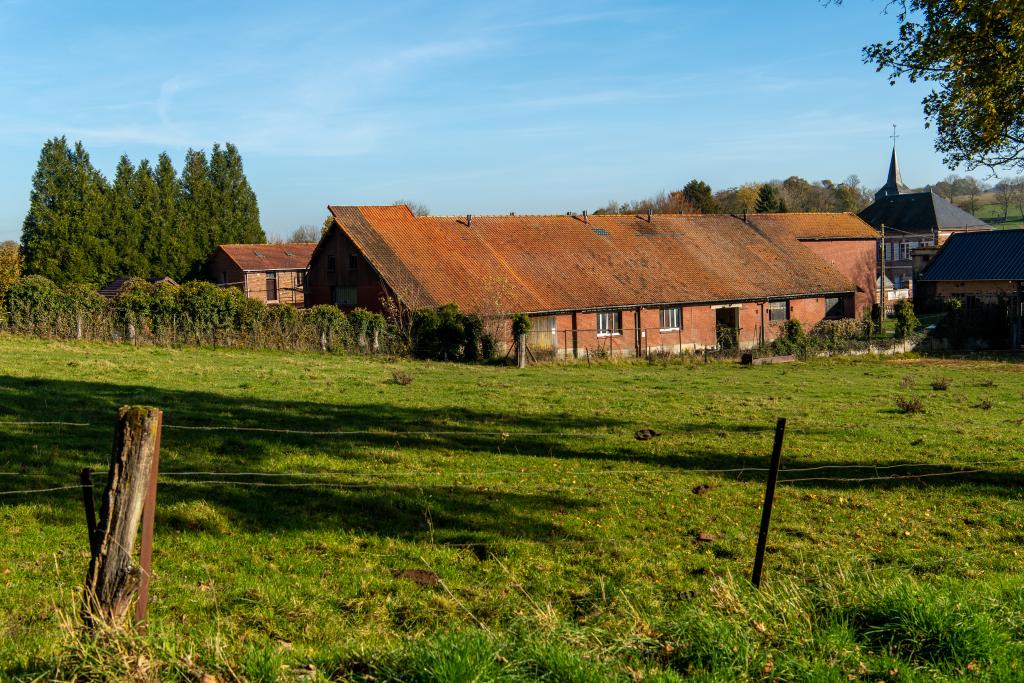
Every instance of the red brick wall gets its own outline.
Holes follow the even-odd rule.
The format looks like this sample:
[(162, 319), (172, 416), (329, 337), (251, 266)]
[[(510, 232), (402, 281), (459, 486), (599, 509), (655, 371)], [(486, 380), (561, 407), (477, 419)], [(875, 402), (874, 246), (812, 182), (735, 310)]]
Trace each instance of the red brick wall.
[(830, 263), (850, 280), (857, 288), (854, 304), (854, 316), (860, 316), (866, 307), (870, 306), (876, 301), (877, 263), (877, 241), (864, 239), (866, 240), (825, 240), (803, 241), (802, 243), (817, 255)]
[[(224, 252), (218, 249), (205, 266), (205, 273), (208, 279), (216, 284), (236, 287), (246, 293), (248, 297), (267, 302), (266, 272), (255, 271), (245, 272)], [(275, 303), (287, 303), (302, 309), (305, 297), (299, 271), (277, 271), (278, 298)]]
[[(332, 228), (318, 249), (310, 264), (306, 284), (306, 299), (309, 305), (328, 304), (334, 303), (332, 293), (337, 288), (343, 288), (355, 293), (354, 303), (341, 307), (346, 310), (359, 307), (378, 312), (383, 310), (382, 301), (387, 295), (387, 291), (375, 270), (357, 249), (352, 241), (340, 229)], [(328, 270), (329, 256), (334, 256), (334, 270)], [(355, 268), (351, 268), (350, 255), (355, 259)]]
[[(597, 333), (597, 312), (582, 312), (555, 316), (556, 331), (553, 336), (544, 325), (548, 316), (537, 316), (530, 337), (531, 348), (544, 348), (555, 347), (558, 355), (573, 356), (574, 348), (578, 357), (585, 357), (587, 353), (606, 352), (612, 355), (633, 355), (637, 351), (638, 328), (640, 353), (663, 350), (672, 352), (700, 350), (717, 346), (716, 308), (710, 305), (682, 306), (682, 329), (661, 331), (660, 326), (659, 308), (643, 308), (639, 310), (639, 329), (636, 323), (637, 309), (622, 310), (622, 334), (601, 337)], [(738, 305), (739, 314), (739, 343), (742, 348), (756, 347), (762, 341), (762, 327), (764, 327), (764, 341), (771, 341), (778, 336), (782, 323), (769, 323), (767, 310), (761, 302), (747, 302)], [(825, 298), (790, 299), (790, 318), (799, 320), (807, 330), (825, 317)], [(852, 297), (846, 296), (845, 309), (848, 316), (852, 314)]]
[(277, 300), (267, 302), (267, 272), (257, 271), (251, 271), (245, 274), (245, 285), (248, 297), (270, 303), (286, 303), (303, 309), (305, 300), (304, 290), (299, 271), (276, 271), (277, 277)]

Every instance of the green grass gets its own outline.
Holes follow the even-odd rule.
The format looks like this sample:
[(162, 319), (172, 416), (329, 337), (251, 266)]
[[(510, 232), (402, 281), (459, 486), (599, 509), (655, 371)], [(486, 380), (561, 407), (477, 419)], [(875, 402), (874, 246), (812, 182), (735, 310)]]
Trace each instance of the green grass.
[[(144, 403), (165, 409), (149, 633), (89, 637), (73, 627), (88, 555), (78, 490), (0, 497), (0, 678), (92, 679), (215, 677), (221, 680), (681, 680), (931, 680), (971, 674), (996, 680), (1019, 680), (1024, 662), (1022, 464), (971, 464), (1024, 457), (1024, 367), (1008, 360), (834, 359), (750, 368), (728, 363), (549, 365), (525, 369), (273, 352), (150, 348), (50, 342), (0, 336), (0, 473), (0, 491), (73, 485), (82, 466), (105, 472), (117, 406)], [(748, 586), (768, 454), (776, 416), (788, 417), (782, 480), (777, 495), (763, 592)], [(176, 426), (232, 426), (363, 433), (332, 435), (247, 431), (188, 431)], [(900, 414), (896, 397), (921, 398), (924, 413)], [(29, 420), (85, 422), (89, 427), (12, 425)], [(644, 442), (632, 436), (643, 427), (663, 433)], [(227, 476), (237, 472), (289, 473), (282, 477)], [(392, 379), (396, 368), (413, 378), (405, 387)], [(950, 382), (944, 392), (930, 388), (940, 378)], [(438, 580), (414, 581), (432, 571)]]

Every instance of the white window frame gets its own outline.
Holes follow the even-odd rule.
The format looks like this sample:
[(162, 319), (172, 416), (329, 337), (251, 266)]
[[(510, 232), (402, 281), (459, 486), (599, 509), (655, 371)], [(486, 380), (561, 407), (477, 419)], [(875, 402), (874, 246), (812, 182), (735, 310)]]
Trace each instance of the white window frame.
[[(266, 300), (268, 303), (273, 302), (278, 302), (280, 299), (279, 283), (278, 274), (276, 271), (268, 271), (265, 275), (265, 290)], [(270, 283), (273, 279), (274, 297), (270, 298)]]
[[(682, 306), (671, 306), (669, 307), (661, 307), (659, 310), (659, 331), (664, 332), (681, 330), (683, 325), (682, 310)], [(666, 326), (666, 313), (669, 317), (669, 324)], [(674, 325), (672, 318), (675, 318)]]
[[(790, 306), (789, 301), (774, 301), (767, 304), (767, 315), (769, 323), (782, 322), (787, 322), (790, 318)], [(772, 308), (780, 305), (783, 307), (783, 317), (780, 319), (772, 319)]]
[(600, 311), (596, 313), (596, 328), (598, 337), (622, 336), (622, 311)]

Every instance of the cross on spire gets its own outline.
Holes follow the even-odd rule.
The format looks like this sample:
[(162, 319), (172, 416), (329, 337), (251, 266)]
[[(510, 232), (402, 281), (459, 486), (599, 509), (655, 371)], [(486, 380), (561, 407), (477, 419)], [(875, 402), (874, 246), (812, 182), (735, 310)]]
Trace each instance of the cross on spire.
[(890, 136), (893, 141), (893, 145), (895, 148), (896, 140), (900, 136), (896, 134), (897, 125), (895, 123), (891, 125), (893, 129), (893, 134)]

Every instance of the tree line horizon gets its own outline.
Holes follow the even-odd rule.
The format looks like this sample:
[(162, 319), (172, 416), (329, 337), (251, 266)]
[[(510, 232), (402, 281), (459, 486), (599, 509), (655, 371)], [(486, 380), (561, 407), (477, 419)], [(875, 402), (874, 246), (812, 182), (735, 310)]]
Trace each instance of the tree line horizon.
[[(126, 154), (121, 155), (111, 182), (93, 165), (81, 140), (71, 146), (63, 135), (43, 143), (30, 194), (30, 207), (24, 221), (20, 245), (4, 241), (6, 251), (18, 247), (23, 274), (45, 276), (59, 285), (82, 283), (98, 287), (120, 277), (191, 279), (200, 277), (202, 266), (220, 243), (267, 243), (268, 237), (261, 225), (257, 198), (245, 175), (241, 156), (235, 145), (214, 143), (210, 152), (188, 148), (179, 174), (167, 152), (160, 153), (155, 164), (144, 158), (135, 165)], [(662, 191), (646, 198), (619, 203), (612, 200), (592, 213), (707, 213), (859, 211), (871, 202), (873, 193), (853, 174), (839, 184), (828, 180), (811, 182), (797, 176), (714, 191), (705, 181), (693, 179), (677, 191)], [(1024, 178), (1004, 179), (989, 189), (973, 177), (950, 175), (928, 188), (953, 202), (962, 197), (962, 207), (974, 213), (977, 197), (990, 189), (1006, 215), (1011, 205), (1020, 205), (1024, 214)], [(270, 236), (271, 242), (317, 242), (324, 228), (302, 224), (286, 237)], [(431, 214), (425, 204), (403, 199), (393, 203), (408, 205), (417, 216)]]

